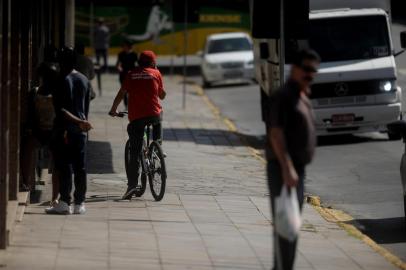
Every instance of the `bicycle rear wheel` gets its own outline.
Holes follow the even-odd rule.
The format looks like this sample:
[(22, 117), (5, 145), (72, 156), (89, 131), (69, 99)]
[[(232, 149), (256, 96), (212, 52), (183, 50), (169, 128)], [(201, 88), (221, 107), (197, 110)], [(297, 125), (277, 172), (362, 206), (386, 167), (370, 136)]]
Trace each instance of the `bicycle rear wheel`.
[(150, 161), (150, 166), (149, 179), (150, 189), (153, 196), (156, 201), (161, 201), (164, 196), (166, 185), (166, 178), (167, 178), (165, 162), (163, 152), (161, 146), (157, 142), (153, 141), (150, 145), (149, 150), (149, 155), (148, 157)]
[[(140, 163), (139, 169), (138, 173), (139, 179), (138, 178), (136, 182), (137, 184), (137, 190), (135, 193), (135, 197), (140, 197), (145, 193), (147, 181), (147, 177), (145, 173), (143, 173), (141, 162)], [(130, 163), (131, 156), (130, 151), (130, 143), (129, 139), (126, 143), (125, 148), (125, 169), (127, 177), (129, 180), (131, 175), (130, 170), (131, 170)], [(138, 180), (141, 180), (140, 183)]]

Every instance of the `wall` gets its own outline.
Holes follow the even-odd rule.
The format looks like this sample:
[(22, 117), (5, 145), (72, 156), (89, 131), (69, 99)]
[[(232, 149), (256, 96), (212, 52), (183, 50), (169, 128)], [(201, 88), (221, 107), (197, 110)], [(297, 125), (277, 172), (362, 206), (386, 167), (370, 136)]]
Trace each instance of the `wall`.
[(34, 167), (20, 167), (20, 161), (23, 155), (22, 149), (30, 131), (28, 126), (29, 120), (27, 113), (27, 104), (28, 94), (32, 87), (38, 83), (36, 69), (43, 59), (45, 47), (50, 44), (57, 46), (64, 46), (67, 33), (66, 23), (64, 14), (67, 2), (60, 0), (0, 0), (0, 132), (0, 249), (5, 248), (9, 241), (9, 234), (10, 228), (7, 227), (7, 207), (9, 201), (16, 201), (24, 180), (22, 175), (34, 175)]
[[(126, 37), (134, 42), (136, 51), (141, 51), (147, 49), (153, 50), (159, 54), (183, 54), (183, 24), (177, 24), (172, 22), (172, 5), (171, 1), (164, 1), (160, 4), (153, 4), (146, 1), (141, 4), (135, 1), (131, 4), (118, 1), (105, 1), (101, 4), (97, 1), (78, 1), (76, 9), (76, 22), (75, 33), (77, 41), (88, 46), (88, 52), (90, 52), (92, 27), (97, 18), (103, 17), (107, 26), (110, 28), (111, 36), (110, 53), (115, 54), (119, 51), (122, 42)], [(249, 31), (249, 24), (248, 1), (234, 0), (235, 1), (227, 0), (219, 4), (215, 1), (207, 1), (199, 7), (199, 23), (189, 24), (188, 39), (188, 54), (193, 54), (202, 49), (207, 35), (214, 33), (236, 31)]]

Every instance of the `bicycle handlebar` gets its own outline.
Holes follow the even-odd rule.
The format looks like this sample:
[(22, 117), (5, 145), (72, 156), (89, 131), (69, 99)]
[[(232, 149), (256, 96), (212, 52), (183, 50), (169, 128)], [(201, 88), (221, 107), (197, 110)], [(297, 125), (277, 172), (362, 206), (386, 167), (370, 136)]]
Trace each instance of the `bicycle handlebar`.
[(118, 114), (116, 115), (114, 115), (110, 113), (108, 114), (113, 117), (118, 117), (122, 118), (126, 115), (128, 115), (128, 112), (126, 111), (121, 111), (123, 112), (118, 112)]

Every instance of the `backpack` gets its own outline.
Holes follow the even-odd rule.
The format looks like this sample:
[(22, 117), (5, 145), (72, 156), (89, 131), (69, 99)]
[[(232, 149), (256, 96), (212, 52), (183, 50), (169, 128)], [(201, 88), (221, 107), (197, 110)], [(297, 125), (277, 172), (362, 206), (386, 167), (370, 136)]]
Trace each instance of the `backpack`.
[(36, 117), (38, 125), (38, 128), (43, 131), (48, 131), (52, 130), (55, 116), (55, 114), (52, 95), (44, 95), (37, 93), (35, 96), (34, 101)]

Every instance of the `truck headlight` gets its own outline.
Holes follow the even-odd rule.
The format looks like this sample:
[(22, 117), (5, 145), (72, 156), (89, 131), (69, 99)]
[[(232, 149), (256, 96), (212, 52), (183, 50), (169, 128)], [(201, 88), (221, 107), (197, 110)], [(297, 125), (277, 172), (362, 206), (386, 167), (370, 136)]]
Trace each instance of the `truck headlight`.
[(380, 82), (380, 86), (379, 86), (381, 91), (385, 92), (389, 92), (395, 90), (396, 90), (396, 84), (395, 80), (385, 80), (387, 81), (382, 81)]

